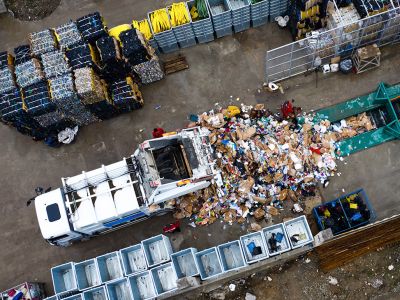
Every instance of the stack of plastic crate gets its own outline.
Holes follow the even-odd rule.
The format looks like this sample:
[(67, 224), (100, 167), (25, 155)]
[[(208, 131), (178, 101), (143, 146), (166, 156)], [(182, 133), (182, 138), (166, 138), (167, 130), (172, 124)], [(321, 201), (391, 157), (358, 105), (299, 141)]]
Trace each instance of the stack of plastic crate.
[(288, 0), (269, 0), (269, 9), (271, 21), (272, 20), (279, 16), (283, 16), (287, 11), (289, 6), (290, 1)]
[(191, 24), (196, 38), (199, 43), (204, 43), (209, 42), (214, 40), (214, 30), (209, 11), (208, 7), (205, 3), (206, 0), (199, 0), (197, 1), (193, 0), (187, 2), (188, 10), (191, 12), (195, 9), (198, 11), (197, 7), (198, 1), (203, 1), (206, 9), (207, 16), (200, 16), (198, 13), (197, 16), (193, 17), (192, 13), (191, 14), (192, 22)]
[(150, 26), (153, 36), (162, 52), (167, 53), (169, 53), (178, 50), (179, 48), (177, 40), (172, 30), (168, 15), (167, 9), (164, 8), (159, 11), (164, 10), (168, 18), (169, 28), (161, 32), (156, 32), (152, 23), (152, 19), (155, 12), (155, 11), (148, 13), (148, 18)]
[(217, 38), (233, 34), (232, 33), (232, 14), (230, 5), (228, 0), (207, 0), (208, 6), (211, 13), (211, 16), (214, 28)]
[(250, 0), (251, 2), (250, 6), (251, 16), (252, 26), (255, 27), (260, 26), (267, 23), (268, 22), (269, 10), (269, 0), (260, 0), (262, 1), (256, 0)]
[(250, 28), (250, 0), (229, 0), (229, 3), (232, 10), (232, 22), (235, 33), (243, 31), (249, 28)]
[[(191, 23), (192, 22), (188, 8), (186, 3), (184, 2), (183, 2), (186, 8), (187, 18), (188, 16), (188, 22), (185, 24), (174, 26), (171, 23), (172, 27), (172, 30), (176, 38), (180, 48), (184, 48), (196, 45), (196, 41), (194, 32)], [(167, 9), (170, 14), (170, 11), (172, 6), (168, 6)]]

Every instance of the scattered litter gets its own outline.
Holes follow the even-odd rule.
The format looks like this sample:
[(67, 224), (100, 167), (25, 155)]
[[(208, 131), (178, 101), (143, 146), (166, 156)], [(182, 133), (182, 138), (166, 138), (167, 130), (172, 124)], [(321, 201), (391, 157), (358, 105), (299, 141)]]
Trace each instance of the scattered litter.
[(157, 105), (153, 108), (156, 110), (160, 109), (161, 107), (161, 105)]
[(73, 127), (75, 128), (70, 128), (68, 127), (58, 133), (58, 141), (61, 143), (66, 144), (70, 144), (74, 139), (78, 131), (78, 126)]
[(256, 296), (247, 292), (245, 296), (245, 300), (256, 300)]
[(306, 264), (307, 262), (307, 264), (311, 262), (311, 261), (308, 257), (305, 261)]
[(235, 291), (236, 287), (236, 285), (234, 284), (230, 284), (229, 287), (230, 291), (233, 291), (231, 292)]
[(383, 280), (379, 279), (375, 279), (370, 283), (369, 283), (372, 287), (376, 289), (380, 288), (383, 284)]
[(196, 228), (196, 224), (193, 222), (189, 223), (188, 225), (194, 228)]
[(389, 265), (388, 268), (389, 272), (390, 271), (394, 269), (394, 266), (393, 265)]
[(328, 277), (329, 283), (329, 284), (334, 285), (338, 285), (338, 280), (334, 277), (330, 276)]
[(272, 278), (268, 276), (267, 278), (270, 283), (272, 280)]

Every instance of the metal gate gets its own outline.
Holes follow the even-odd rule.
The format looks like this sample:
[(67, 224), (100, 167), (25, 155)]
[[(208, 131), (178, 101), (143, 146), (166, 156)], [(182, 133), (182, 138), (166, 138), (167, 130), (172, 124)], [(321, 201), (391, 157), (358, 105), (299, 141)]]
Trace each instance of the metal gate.
[(314, 35), (298, 41), (267, 51), (266, 58), (266, 82), (277, 82), (315, 69), (315, 63), (320, 57), (322, 64), (329, 63), (331, 58), (338, 56), (343, 58), (351, 56), (355, 50), (366, 45), (375, 43), (380, 47), (400, 41), (400, 7), (396, 7), (389, 10), (352, 23), (347, 25), (324, 31)]

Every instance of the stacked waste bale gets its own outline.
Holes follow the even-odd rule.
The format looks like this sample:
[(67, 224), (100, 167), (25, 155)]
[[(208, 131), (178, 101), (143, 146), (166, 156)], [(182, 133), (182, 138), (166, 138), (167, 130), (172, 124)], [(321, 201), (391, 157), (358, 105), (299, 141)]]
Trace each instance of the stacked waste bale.
[(164, 77), (164, 73), (159, 60), (154, 50), (146, 41), (141, 32), (135, 29), (131, 29), (121, 33), (119, 36), (121, 41), (122, 49), (122, 54), (133, 67), (133, 71), (139, 76), (140, 80), (143, 84), (148, 84), (159, 80)]
[(14, 75), (13, 57), (7, 52), (1, 52), (0, 55), (0, 94), (6, 93), (16, 88), (15, 76)]
[(74, 72), (75, 81), (75, 85), (77, 93), (81, 100), (90, 111), (98, 118), (102, 120), (108, 119), (118, 114), (117, 110), (109, 99), (107, 92), (107, 87), (104, 81), (103, 82), (93, 69), (86, 67), (87, 68), (76, 69)]
[(138, 88), (137, 84), (133, 81), (132, 77), (129, 76), (123, 79), (114, 81), (110, 87), (112, 99), (115, 105), (120, 112), (127, 112), (141, 108), (143, 105), (143, 101), (141, 93)]
[(21, 64), (28, 61), (32, 58), (31, 53), (30, 46), (28, 45), (22, 45), (15, 48), (14, 49), (15, 59), (14, 64), (17, 65)]
[(30, 32), (29, 37), (30, 47), (32, 55), (38, 57), (43, 54), (49, 52), (53, 51), (57, 49), (56, 44), (55, 38), (50, 29), (47, 29), (42, 31), (31, 33)]
[(114, 38), (110, 36), (100, 38), (96, 43), (96, 46), (98, 50), (101, 62), (101, 72), (103, 76), (107, 80), (115, 80), (115, 78), (125, 78), (131, 71), (131, 67), (127, 61), (122, 57), (120, 47), (118, 41)]
[(67, 23), (54, 28), (54, 30), (56, 37), (61, 49), (65, 49), (66, 48), (82, 42), (82, 37), (78, 29), (76, 24), (72, 21), (67, 22)]
[(85, 107), (80, 101), (75, 92), (74, 87), (73, 80), (71, 74), (68, 73), (63, 75), (49, 80), (51, 97), (52, 100), (63, 114), (76, 124), (81, 126), (90, 124), (99, 120), (87, 109)]
[(70, 68), (68, 64), (67, 59), (63, 52), (60, 51), (60, 50), (56, 50), (51, 52), (46, 53), (41, 56), (43, 67), (44, 72), (47, 79), (48, 78), (49, 79), (54, 77), (61, 76), (69, 72)]
[(39, 82), (43, 80), (45, 76), (41, 68), (40, 62), (35, 58), (31, 58), (31, 59), (16, 65), (15, 68), (16, 80), (19, 86), (23, 88), (24, 88)]
[(64, 124), (68, 122), (65, 116), (58, 110), (56, 105), (51, 100), (49, 90), (48, 82), (44, 80), (35, 84), (34, 84), (22, 89), (22, 94), (24, 103), (26, 107), (26, 111), (44, 128), (45, 128), (46, 134), (59, 132), (57, 131), (64, 129)]
[(95, 47), (93, 47), (89, 44), (83, 42), (74, 46), (70, 48), (66, 49), (65, 53), (72, 71), (73, 70), (86, 67), (89, 67), (97, 69), (98, 68), (97, 63), (98, 59), (96, 54)]
[(19, 88), (15, 88), (11, 91), (6, 93), (0, 94), (0, 114), (3, 122), (7, 124), (16, 128), (20, 133), (28, 135), (37, 140), (43, 139), (45, 136), (44, 132), (45, 132), (44, 128), (29, 114), (28, 114), (24, 108), (24, 104), (22, 98)]
[(96, 13), (89, 14), (80, 18), (76, 20), (77, 27), (85, 41), (92, 43), (96, 42), (98, 39), (107, 35), (107, 29), (105, 25), (102, 17), (99, 12), (94, 12)]

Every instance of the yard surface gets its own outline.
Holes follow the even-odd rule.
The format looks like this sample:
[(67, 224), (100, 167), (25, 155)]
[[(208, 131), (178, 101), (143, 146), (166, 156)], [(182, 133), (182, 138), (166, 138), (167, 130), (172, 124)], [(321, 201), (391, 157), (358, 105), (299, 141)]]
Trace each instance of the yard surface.
[[(151, 129), (159, 126), (171, 131), (184, 126), (188, 123), (188, 115), (205, 111), (214, 108), (216, 102), (221, 105), (262, 103), (272, 110), (277, 109), (283, 100), (295, 99), (298, 106), (302, 106), (304, 111), (316, 110), (373, 91), (381, 81), (391, 84), (399, 82), (400, 51), (398, 45), (382, 48), (382, 67), (357, 75), (328, 74), (319, 76), (317, 86), (315, 75), (301, 76), (283, 82), (285, 94), (271, 94), (263, 91), (265, 51), (290, 42), (290, 33), (277, 28), (276, 24), (269, 24), (264, 26), (180, 51), (187, 59), (190, 66), (188, 70), (171, 75), (159, 82), (141, 87), (145, 102), (143, 109), (80, 129), (77, 140), (74, 144), (55, 149), (50, 148), (25, 136), (4, 125), (0, 125), (0, 210), (1, 214), (0, 223), (2, 242), (0, 253), (0, 291), (24, 281), (37, 281), (46, 283), (48, 293), (53, 294), (49, 268), (70, 261), (80, 261), (128, 246), (162, 232), (162, 226), (174, 220), (170, 214), (146, 221), (68, 248), (58, 248), (50, 246), (42, 239), (38, 226), (33, 205), (27, 208), (25, 202), (33, 196), (35, 187), (40, 186), (56, 188), (61, 185), (61, 177), (72, 176), (131, 155), (139, 142), (151, 137)], [(373, 254), (375, 258), (371, 262), (368, 256), (357, 261), (352, 270), (355, 280), (347, 280), (350, 273), (339, 269), (331, 274), (340, 281), (338, 286), (332, 286), (326, 283), (327, 274), (316, 273), (315, 259), (311, 257), (311, 263), (298, 262), (269, 273), (272, 281), (264, 281), (257, 277), (249, 280), (250, 290), (260, 299), (282, 299), (281, 294), (288, 284), (293, 288), (293, 293), (284, 292), (285, 298), (314, 299), (350, 298), (351, 290), (360, 298), (367, 298), (364, 294), (388, 299), (385, 293), (399, 291), (399, 247)], [(397, 195), (399, 186), (400, 162), (399, 141), (394, 141), (350, 156), (339, 167), (342, 176), (333, 178), (328, 188), (322, 190), (323, 199), (328, 201), (346, 192), (363, 187), (366, 191), (379, 219), (387, 217), (400, 212)], [(143, 19), (149, 11), (165, 6), (173, 1), (131, 1), (63, 0), (51, 15), (39, 21), (23, 22), (6, 15), (0, 15), (0, 29), (1, 51), (10, 50), (27, 42), (28, 33), (61, 24), (94, 11), (102, 13), (110, 28), (137, 19)], [(218, 222), (207, 227), (195, 228), (184, 226), (183, 232), (173, 236), (173, 245), (176, 250), (194, 246), (200, 250), (235, 239), (247, 232), (247, 226), (231, 226)], [(383, 273), (383, 288), (373, 289), (364, 285)], [(243, 299), (243, 293), (227, 294), (227, 299)], [(395, 266), (394, 273), (387, 270), (389, 263)], [(375, 271), (362, 267), (367, 262)], [(293, 269), (292, 275), (284, 275)], [(319, 282), (315, 279), (322, 276)], [(161, 59), (169, 57), (162, 55)]]

